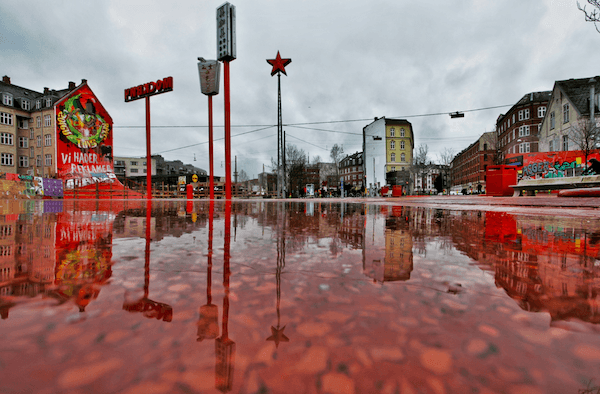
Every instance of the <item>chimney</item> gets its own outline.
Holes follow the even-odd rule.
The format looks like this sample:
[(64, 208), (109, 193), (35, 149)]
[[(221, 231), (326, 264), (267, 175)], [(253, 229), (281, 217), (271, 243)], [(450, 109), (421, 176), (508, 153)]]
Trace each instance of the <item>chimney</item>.
[(2, 82), (7, 84), (11, 84), (11, 82), (10, 77), (9, 77), (5, 75), (4, 77), (3, 75)]
[(48, 95), (49, 93), (49, 89), (48, 87), (44, 87), (44, 95)]
[(75, 86), (75, 82), (70, 81), (69, 80), (68, 89), (71, 90), (75, 89), (76, 85)]
[(82, 79), (81, 82), (82, 84), (86, 84), (87, 83), (87, 79)]

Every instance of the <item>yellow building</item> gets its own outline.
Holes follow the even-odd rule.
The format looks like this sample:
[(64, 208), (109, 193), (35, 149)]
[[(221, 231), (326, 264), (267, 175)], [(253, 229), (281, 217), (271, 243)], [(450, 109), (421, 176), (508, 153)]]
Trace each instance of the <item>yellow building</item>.
[(414, 145), (414, 138), (412, 124), (406, 120), (402, 119), (386, 119), (385, 125), (386, 145), (386, 173), (392, 171), (403, 171), (408, 169), (412, 162)]

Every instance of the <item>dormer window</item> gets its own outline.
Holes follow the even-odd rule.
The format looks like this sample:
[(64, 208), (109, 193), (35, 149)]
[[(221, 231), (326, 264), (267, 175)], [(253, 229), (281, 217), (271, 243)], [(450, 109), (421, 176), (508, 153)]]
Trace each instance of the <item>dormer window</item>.
[(30, 110), (31, 108), (31, 104), (29, 100), (23, 99), (21, 101), (21, 106), (23, 110)]
[(37, 110), (41, 109), (41, 100), (37, 99), (39, 100), (36, 100), (36, 108)]
[(50, 98), (46, 98), (46, 107), (51, 107), (52, 105), (52, 99)]
[(8, 93), (4, 93), (3, 96), (3, 104), (7, 106), (12, 106), (13, 104), (13, 97), (12, 95)]

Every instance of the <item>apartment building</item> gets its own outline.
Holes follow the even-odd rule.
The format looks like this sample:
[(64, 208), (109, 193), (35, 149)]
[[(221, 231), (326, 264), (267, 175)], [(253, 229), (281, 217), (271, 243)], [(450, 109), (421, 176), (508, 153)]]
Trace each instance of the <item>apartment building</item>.
[(69, 82), (68, 88), (60, 90), (44, 88), (43, 92), (39, 92), (12, 84), (9, 76), (3, 76), (0, 87), (0, 171), (4, 172), (45, 177), (56, 177), (56, 157), (57, 147), (55, 116), (55, 104), (68, 93), (76, 89), (75, 82)]

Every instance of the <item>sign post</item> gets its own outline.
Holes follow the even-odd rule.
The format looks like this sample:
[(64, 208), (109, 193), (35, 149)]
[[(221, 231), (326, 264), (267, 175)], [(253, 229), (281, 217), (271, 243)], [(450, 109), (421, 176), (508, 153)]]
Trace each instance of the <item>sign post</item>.
[(151, 153), (150, 101), (150, 97), (157, 94), (168, 92), (173, 90), (173, 77), (167, 77), (156, 82), (151, 82), (124, 90), (124, 96), (125, 102), (128, 102), (140, 99), (145, 98), (146, 116), (146, 153), (147, 157), (146, 161), (147, 169), (147, 191), (147, 199), (152, 199), (152, 191), (151, 178), (152, 174)]
[(208, 96), (208, 110), (209, 132), (209, 192), (209, 196), (212, 201), (214, 198), (214, 171), (213, 148), (213, 123), (212, 100), (212, 96), (219, 94), (220, 63), (215, 60), (206, 60), (200, 56), (198, 66), (201, 89), (203, 94)]
[(225, 131), (224, 135), (225, 143), (225, 193), (228, 200), (232, 198), (231, 179), (231, 125), (230, 102), (230, 79), (229, 62), (236, 59), (236, 19), (235, 6), (227, 2), (217, 9), (216, 17), (217, 23), (217, 59), (224, 62), (224, 101)]

